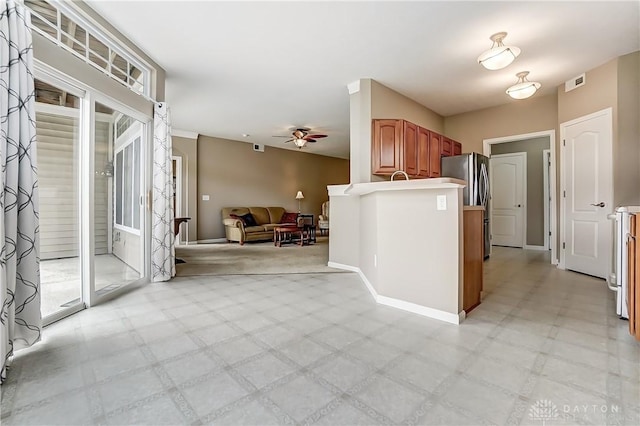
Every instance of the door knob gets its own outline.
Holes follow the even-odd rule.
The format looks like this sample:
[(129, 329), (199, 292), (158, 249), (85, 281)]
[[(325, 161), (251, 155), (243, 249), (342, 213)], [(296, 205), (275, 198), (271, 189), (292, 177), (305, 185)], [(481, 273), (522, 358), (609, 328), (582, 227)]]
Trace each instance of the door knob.
[(605, 203), (603, 202), (599, 202), (601, 203), (593, 204), (589, 204), (593, 206), (602, 208), (605, 207)]

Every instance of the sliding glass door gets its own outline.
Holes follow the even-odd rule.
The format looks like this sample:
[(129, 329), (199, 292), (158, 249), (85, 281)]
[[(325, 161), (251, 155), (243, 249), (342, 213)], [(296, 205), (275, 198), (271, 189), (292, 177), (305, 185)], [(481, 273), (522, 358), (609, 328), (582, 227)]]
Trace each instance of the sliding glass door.
[(65, 80), (63, 76), (40, 72), (36, 84), (36, 125), (40, 195), (40, 243), (42, 303), (42, 314), (46, 324), (125, 291), (129, 283), (146, 281), (148, 258), (147, 224), (149, 214), (146, 201), (148, 182), (146, 167), (149, 139), (147, 131), (149, 119), (86, 87), (81, 88)]

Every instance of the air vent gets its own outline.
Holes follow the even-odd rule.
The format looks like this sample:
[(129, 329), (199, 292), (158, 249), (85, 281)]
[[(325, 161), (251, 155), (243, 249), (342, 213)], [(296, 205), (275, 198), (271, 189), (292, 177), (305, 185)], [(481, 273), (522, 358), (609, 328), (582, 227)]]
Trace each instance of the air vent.
[(253, 150), (257, 152), (264, 152), (264, 145), (262, 144), (253, 144)]
[(584, 85), (586, 81), (586, 76), (584, 73), (580, 75), (565, 82), (565, 92), (568, 92), (577, 88)]

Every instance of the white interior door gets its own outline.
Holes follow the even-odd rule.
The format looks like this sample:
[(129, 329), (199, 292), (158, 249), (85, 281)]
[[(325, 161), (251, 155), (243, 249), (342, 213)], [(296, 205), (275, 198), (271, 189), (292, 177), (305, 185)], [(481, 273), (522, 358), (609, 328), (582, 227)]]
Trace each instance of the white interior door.
[(490, 160), (491, 213), (491, 225), (492, 245), (516, 247), (522, 248), (524, 244), (525, 194), (525, 175), (526, 153), (514, 153), (514, 154), (493, 155)]
[(563, 191), (564, 213), (563, 222), (564, 228), (563, 251), (565, 268), (603, 278), (608, 275), (612, 248), (612, 222), (607, 219), (607, 215), (613, 210), (612, 169), (612, 121), (611, 110), (609, 109), (561, 124), (561, 132), (563, 143), (561, 150), (564, 184)]

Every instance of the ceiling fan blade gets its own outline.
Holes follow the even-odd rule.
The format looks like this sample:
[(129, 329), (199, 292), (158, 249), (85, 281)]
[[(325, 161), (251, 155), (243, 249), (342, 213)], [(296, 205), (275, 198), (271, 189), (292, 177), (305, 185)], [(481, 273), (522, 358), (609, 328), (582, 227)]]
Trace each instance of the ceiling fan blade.
[(314, 139), (306, 138), (303, 139), (307, 142), (313, 143), (318, 142)]
[(285, 143), (292, 142), (294, 139), (290, 139), (284, 142)]
[(292, 136), (288, 135), (272, 135), (272, 137), (277, 138), (289, 138)]
[(313, 135), (308, 135), (305, 137), (310, 138), (314, 138), (316, 139), (323, 138), (327, 137), (327, 135), (319, 134), (311, 134)]

